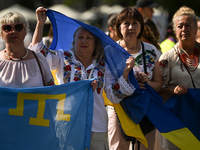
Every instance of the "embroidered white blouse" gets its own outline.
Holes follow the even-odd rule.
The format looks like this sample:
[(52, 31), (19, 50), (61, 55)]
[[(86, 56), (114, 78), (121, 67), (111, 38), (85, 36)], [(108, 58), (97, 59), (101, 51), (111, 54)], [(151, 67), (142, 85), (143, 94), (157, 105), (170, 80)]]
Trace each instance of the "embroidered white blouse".
[[(43, 86), (43, 83), (41, 73), (39, 67), (35, 58), (34, 59), (26, 60), (14, 61), (10, 60), (6, 60), (2, 58), (0, 58), (0, 86), (6, 87), (21, 88), (32, 87), (36, 87)], [(48, 63), (45, 59), (43, 55), (40, 53), (36, 53), (40, 62), (43, 72), (44, 77), (45, 85), (53, 85), (53, 78), (49, 68)]]
[(123, 76), (122, 76), (116, 81), (114, 77), (109, 70), (107, 64), (102, 60), (98, 62), (97, 63), (94, 59), (92, 64), (86, 68), (77, 60), (76, 59), (73, 52), (71, 51), (66, 51), (60, 50), (52, 51), (45, 47), (41, 40), (41, 42), (29, 48), (33, 50), (40, 50), (43, 55), (46, 56), (48, 63), (49, 61), (50, 69), (53, 70), (57, 69), (56, 77), (57, 77), (59, 84), (62, 84), (70, 82), (92, 78), (96, 78), (98, 82), (98, 86), (96, 90), (94, 92), (94, 101), (93, 118), (92, 131), (95, 132), (107, 132), (107, 126), (108, 120), (107, 113), (105, 107), (104, 100), (102, 96), (103, 89), (104, 89), (110, 101), (114, 103), (118, 103), (125, 97), (130, 95), (134, 93), (135, 88), (131, 84), (127, 83)]
[[(166, 52), (162, 54), (159, 60), (160, 62), (160, 67), (163, 83), (163, 88), (168, 87), (172, 87), (181, 84), (187, 87), (188, 88), (194, 88), (192, 82), (191, 78), (185, 67), (182, 64), (179, 58), (178, 53), (182, 54), (184, 52), (180, 50), (177, 43), (173, 48)], [(200, 74), (200, 60), (197, 67), (197, 68), (194, 72), (190, 71), (190, 73), (194, 81), (196, 88), (200, 88), (199, 76)]]
[[(161, 56), (161, 52), (159, 52), (155, 46), (151, 44), (144, 42), (143, 43), (144, 45), (145, 59), (146, 66), (148, 79), (151, 80), (152, 80), (153, 74), (154, 63), (158, 61), (160, 56)], [(135, 59), (135, 65), (133, 69), (134, 71), (135, 76), (136, 74), (136, 72), (144, 72), (144, 65), (143, 58), (142, 45), (141, 48), (139, 52), (135, 54), (132, 54), (132, 55)]]
[[(153, 74), (154, 63), (158, 61), (160, 56), (161, 56), (161, 52), (157, 50), (157, 48), (153, 45), (146, 42), (143, 42), (144, 46), (145, 58), (145, 62), (146, 66), (147, 74), (149, 80), (152, 80)], [(144, 63), (143, 58), (142, 43), (141, 45), (141, 49), (136, 54), (132, 54), (132, 55), (135, 59), (135, 65), (133, 69), (134, 71), (134, 73), (135, 77), (137, 73), (140, 72), (144, 72)], [(116, 42), (118, 43), (119, 45), (120, 40)]]

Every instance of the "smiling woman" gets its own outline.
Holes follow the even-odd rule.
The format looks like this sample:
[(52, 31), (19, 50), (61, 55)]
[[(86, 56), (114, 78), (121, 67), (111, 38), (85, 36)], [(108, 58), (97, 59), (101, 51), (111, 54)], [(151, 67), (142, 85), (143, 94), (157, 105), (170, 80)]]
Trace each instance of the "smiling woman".
[[(29, 29), (29, 27), (28, 23), (24, 17), (24, 16), (19, 13), (9, 12), (0, 18), (0, 34), (2, 38), (5, 42), (6, 44), (6, 48), (2, 51), (0, 53), (0, 73), (1, 71), (0, 78), (0, 86), (9, 87), (21, 88), (26, 87), (35, 87), (39, 86), (52, 85), (54, 84), (52, 75), (51, 74), (50, 69), (47, 62), (40, 53), (34, 53), (28, 49), (24, 46), (24, 39)], [(41, 73), (40, 66), (43, 70)]]

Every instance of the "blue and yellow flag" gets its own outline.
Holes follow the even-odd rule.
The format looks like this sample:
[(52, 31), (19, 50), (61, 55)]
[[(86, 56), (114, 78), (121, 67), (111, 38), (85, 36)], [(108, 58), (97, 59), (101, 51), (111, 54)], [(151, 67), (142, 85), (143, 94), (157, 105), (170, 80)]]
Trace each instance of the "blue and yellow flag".
[[(199, 133), (193, 130), (183, 122), (181, 118), (175, 114), (170, 110), (163, 104), (163, 100), (158, 93), (147, 84), (146, 85), (146, 90), (141, 90), (134, 76), (132, 70), (129, 74), (129, 79), (136, 89), (133, 95), (126, 98), (119, 104), (114, 106), (117, 112), (120, 121), (125, 132), (129, 135), (135, 137), (147, 146), (146, 140), (138, 124), (142, 119), (146, 115), (154, 125), (162, 134), (162, 135), (168, 139), (176, 145), (183, 150), (199, 149), (200, 143), (198, 137)], [(46, 13), (52, 23), (53, 27), (54, 36), (52, 44), (49, 48), (54, 50), (59, 49), (70, 50), (73, 39), (73, 35), (76, 30), (79, 26), (83, 26), (86, 29), (91, 32), (99, 38), (102, 42), (104, 46), (104, 50), (106, 58), (106, 61), (112, 73), (117, 80), (123, 73), (123, 71), (126, 64), (126, 59), (131, 55), (126, 51), (118, 44), (99, 29), (93, 26), (84, 23), (74, 19), (68, 17), (56, 11), (48, 10)], [(183, 113), (182, 117), (186, 117)], [(125, 124), (129, 124), (128, 126)], [(199, 114), (196, 115), (199, 116)]]
[[(188, 89), (188, 93), (180, 96), (176, 95), (172, 97), (167, 101), (164, 104), (166, 108), (170, 110), (176, 117), (180, 119), (180, 120), (185, 126), (184, 128), (172, 131), (167, 135), (166, 132), (161, 133), (163, 136), (171, 138), (173, 143), (178, 143), (176, 136), (173, 135), (179, 134), (182, 135), (182, 141), (183, 142), (176, 146), (182, 147), (181, 146), (182, 143), (186, 143), (185, 145), (185, 149), (200, 149), (200, 129), (199, 131), (200, 123), (200, 118), (199, 120), (200, 114), (200, 89)], [(189, 144), (187, 142), (189, 138), (190, 140), (191, 138), (191, 144)], [(190, 135), (188, 130), (190, 130), (192, 134), (191, 133)], [(170, 130), (169, 128), (168, 131)]]
[(91, 80), (84, 80), (57, 86), (42, 87), (32, 88), (18, 88), (20, 89), (12, 88), (8, 88), (0, 87), (0, 93), (1, 97), (0, 104), (0, 149), (3, 150), (64, 150), (72, 149), (77, 150), (89, 149), (90, 144), (91, 130), (92, 126), (93, 106), (93, 93), (91, 85)]

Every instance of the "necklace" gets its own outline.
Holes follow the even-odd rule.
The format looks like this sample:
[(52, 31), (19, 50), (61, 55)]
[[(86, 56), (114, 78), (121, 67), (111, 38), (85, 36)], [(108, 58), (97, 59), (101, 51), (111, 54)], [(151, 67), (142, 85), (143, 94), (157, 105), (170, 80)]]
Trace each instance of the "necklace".
[(181, 59), (183, 63), (189, 70), (189, 71), (193, 71), (192, 72), (196, 70), (199, 62), (199, 52), (200, 52), (199, 48), (195, 46), (193, 53), (193, 54), (190, 55), (185, 52), (181, 47), (180, 50), (182, 50), (184, 53), (181, 54), (179, 53)]
[(6, 55), (9, 59), (10, 60), (18, 61), (23, 59), (27, 57), (28, 53), (28, 49), (26, 47), (25, 50), (26, 48), (26, 53), (23, 57), (19, 58), (13, 58), (9, 56), (6, 52), (6, 50), (4, 50), (5, 57)]

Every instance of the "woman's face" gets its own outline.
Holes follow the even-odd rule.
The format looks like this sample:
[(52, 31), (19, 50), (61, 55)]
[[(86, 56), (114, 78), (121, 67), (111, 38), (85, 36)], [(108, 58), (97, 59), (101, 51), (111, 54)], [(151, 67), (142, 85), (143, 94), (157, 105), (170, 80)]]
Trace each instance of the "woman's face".
[(76, 33), (75, 38), (75, 50), (76, 54), (82, 56), (82, 57), (85, 56), (92, 56), (93, 53), (95, 48), (95, 38), (92, 33), (84, 29), (81, 29)]
[(2, 39), (4, 39), (7, 44), (19, 44), (19, 42), (23, 42), (26, 35), (26, 30), (25, 32), (24, 24), (20, 23), (5, 23), (7, 24), (3, 24), (2, 27)]
[(197, 26), (196, 26), (194, 21), (192, 17), (187, 15), (183, 15), (183, 16), (178, 17), (176, 21), (175, 28), (175, 32), (178, 39), (183, 42), (184, 41), (188, 41), (188, 40), (190, 41), (191, 39), (191, 42), (195, 41), (195, 38), (197, 30)]
[(121, 33), (123, 37), (123, 39), (130, 39), (130, 40), (134, 38), (136, 39), (139, 34), (141, 30), (141, 25), (138, 20), (132, 19), (127, 19), (123, 21), (120, 26)]

